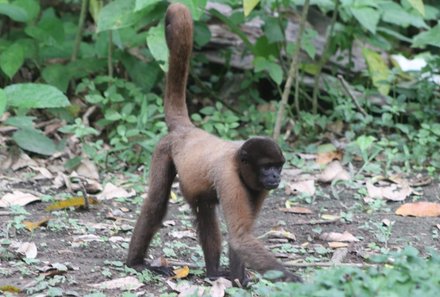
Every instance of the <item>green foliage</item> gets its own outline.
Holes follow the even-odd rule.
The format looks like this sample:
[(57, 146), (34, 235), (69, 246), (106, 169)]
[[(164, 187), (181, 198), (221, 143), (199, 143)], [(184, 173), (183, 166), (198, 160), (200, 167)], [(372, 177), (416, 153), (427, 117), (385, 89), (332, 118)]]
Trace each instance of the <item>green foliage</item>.
[(337, 296), (361, 296), (365, 297), (388, 296), (433, 296), (437, 296), (440, 283), (440, 276), (437, 272), (440, 268), (440, 254), (433, 252), (427, 259), (420, 256), (417, 250), (411, 247), (407, 247), (402, 251), (381, 256), (374, 259), (375, 263), (379, 265), (365, 268), (345, 267), (324, 269), (316, 272), (312, 275), (310, 280), (303, 284), (291, 283), (272, 283), (266, 280), (261, 280), (252, 286), (250, 291), (239, 289), (230, 289), (230, 293), (234, 296), (265, 296), (278, 297), (295, 295), (300, 297)]
[[(91, 104), (97, 105), (103, 113), (103, 118), (96, 122), (97, 126), (106, 133), (113, 151), (117, 152), (117, 158), (129, 163), (138, 163), (143, 160), (146, 160), (153, 150), (155, 144), (166, 132), (166, 126), (163, 120), (164, 117), (163, 112), (162, 99), (153, 93), (145, 93), (133, 83), (104, 76), (100, 76), (92, 80), (86, 79), (78, 85), (76, 92), (81, 93), (87, 93), (85, 99)], [(74, 125), (67, 126), (65, 132), (69, 132), (84, 136), (98, 133), (94, 130), (88, 129), (81, 125), (81, 120), (76, 120)]]

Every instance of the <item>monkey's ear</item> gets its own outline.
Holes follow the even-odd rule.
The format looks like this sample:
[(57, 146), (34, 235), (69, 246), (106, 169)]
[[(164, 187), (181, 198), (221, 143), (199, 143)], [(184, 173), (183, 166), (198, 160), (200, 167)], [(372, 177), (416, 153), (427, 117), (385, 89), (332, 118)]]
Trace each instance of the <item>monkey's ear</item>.
[(250, 161), (249, 160), (248, 152), (242, 148), (242, 150), (241, 148), (239, 154), (240, 160), (241, 162), (246, 164)]

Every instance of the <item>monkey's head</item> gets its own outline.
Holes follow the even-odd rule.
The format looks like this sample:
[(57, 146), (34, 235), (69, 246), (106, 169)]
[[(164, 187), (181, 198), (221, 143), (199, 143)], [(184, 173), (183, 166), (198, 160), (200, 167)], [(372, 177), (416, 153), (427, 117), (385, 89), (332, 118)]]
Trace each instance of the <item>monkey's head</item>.
[(282, 166), (285, 162), (285, 159), (280, 148), (276, 142), (269, 138), (265, 137), (255, 137), (247, 140), (240, 148), (238, 152), (239, 173), (244, 183), (252, 190), (269, 190), (277, 188), (280, 182)]

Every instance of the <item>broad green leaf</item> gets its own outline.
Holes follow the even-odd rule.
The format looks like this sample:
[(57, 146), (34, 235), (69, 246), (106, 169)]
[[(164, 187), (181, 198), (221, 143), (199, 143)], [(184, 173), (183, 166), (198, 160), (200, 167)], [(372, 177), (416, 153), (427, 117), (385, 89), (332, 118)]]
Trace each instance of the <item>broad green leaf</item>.
[(177, 0), (175, 1), (184, 4), (190, 11), (194, 20), (197, 21), (198, 21), (203, 14), (204, 13), (207, 2), (207, 0)]
[(118, 29), (130, 26), (136, 23), (142, 19), (144, 15), (142, 11), (134, 12), (135, 4), (135, 0), (116, 0), (109, 3), (102, 8), (99, 14), (97, 25), (97, 32), (99, 32)]
[(21, 67), (24, 61), (24, 54), (23, 49), (20, 44), (14, 43), (4, 50), (0, 55), (0, 66), (2, 71), (11, 79)]
[(353, 7), (352, 6), (351, 11), (353, 15), (358, 21), (362, 26), (372, 33), (375, 34), (377, 25), (379, 21), (380, 17), (380, 13), (375, 9), (370, 7)]
[(10, 117), (4, 122), (8, 125), (10, 125), (18, 128), (27, 129), (32, 129), (33, 127), (33, 121), (35, 118), (36, 117), (28, 116), (13, 116), (11, 117)]
[(147, 38), (147, 43), (150, 51), (155, 60), (159, 63), (160, 67), (166, 72), (168, 68), (168, 50), (165, 38), (164, 27), (163, 23), (161, 23), (156, 26), (151, 28), (148, 33)]
[(387, 65), (380, 55), (372, 50), (367, 48), (363, 48), (362, 52), (368, 66), (369, 74), (372, 80), (374, 86), (378, 89), (381, 94), (386, 95), (388, 94), (390, 89), (390, 85), (388, 81), (390, 75), (390, 71)]
[(103, 6), (103, 0), (90, 0), (89, 3), (89, 11), (95, 23), (97, 23), (98, 22), (99, 14)]
[(26, 11), (28, 20), (26, 21), (31, 21), (35, 19), (36, 19), (40, 12), (40, 6), (39, 1), (35, 0), (18, 0), (13, 2), (13, 4), (21, 8), (25, 11)]
[(425, 16), (425, 10), (424, 5), (422, 0), (407, 0), (409, 4), (423, 16)]
[(381, 9), (383, 12), (381, 19), (385, 22), (397, 25), (397, 26), (407, 28), (410, 24), (418, 28), (429, 28), (421, 16), (415, 13), (411, 13), (406, 10), (400, 5), (394, 2), (384, 2), (380, 4)]
[(49, 65), (43, 69), (42, 74), (43, 79), (48, 83), (56, 87), (63, 92), (66, 92), (70, 80), (72, 76), (70, 72), (68, 70), (68, 66), (61, 64), (51, 64)]
[(413, 38), (413, 47), (425, 47), (426, 45), (430, 45), (438, 47), (440, 47), (440, 24), (439, 22), (436, 26), (427, 31), (423, 32), (420, 33)]
[(6, 109), (7, 101), (6, 95), (3, 89), (0, 88), (0, 118), (3, 113), (4, 113)]
[(372, 136), (361, 135), (356, 139), (356, 143), (359, 147), (362, 153), (368, 150), (373, 144), (376, 140), (376, 138)]
[(48, 155), (48, 156), (52, 155), (58, 151), (57, 147), (53, 141), (41, 132), (37, 130), (33, 129), (22, 129), (17, 131), (13, 134), (12, 138), (17, 144), (21, 148), (28, 151), (44, 155)]
[(161, 2), (161, 0), (136, 0), (135, 2), (135, 6), (134, 11), (138, 11), (153, 5), (159, 2)]
[(196, 44), (196, 45), (200, 46), (200, 47), (205, 45), (210, 41), (211, 37), (211, 33), (208, 27), (205, 22), (198, 22), (194, 24), (194, 40)]
[(270, 76), (274, 82), (278, 85), (280, 85), (282, 81), (283, 77), (283, 71), (280, 65), (276, 63), (272, 62), (270, 62), (268, 71)]
[(14, 107), (26, 109), (33, 108), (50, 108), (65, 107), (71, 105), (68, 99), (61, 91), (54, 87), (49, 85), (32, 83), (24, 83), (22, 84), (15, 84), (7, 86), (5, 90), (8, 100), (8, 105)]
[(281, 67), (279, 64), (269, 60), (263, 57), (256, 57), (254, 60), (255, 72), (267, 71), (272, 80), (279, 85), (281, 84), (283, 77), (283, 72)]
[(257, 5), (260, 1), (261, 0), (243, 0), (243, 5), (244, 15), (247, 16), (248, 16)]
[(29, 20), (29, 16), (27, 12), (22, 8), (14, 4), (4, 3), (0, 3), (0, 15), (5, 15), (9, 17), (11, 19), (18, 22), (25, 22)]

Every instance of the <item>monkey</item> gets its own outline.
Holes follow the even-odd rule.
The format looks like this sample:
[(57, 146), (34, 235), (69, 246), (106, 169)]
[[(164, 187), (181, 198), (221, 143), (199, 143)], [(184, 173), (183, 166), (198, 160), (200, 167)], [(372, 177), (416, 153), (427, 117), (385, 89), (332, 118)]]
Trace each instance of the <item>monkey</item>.
[(252, 233), (253, 226), (263, 202), (270, 190), (277, 188), (280, 182), (281, 172), (285, 159), (279, 145), (269, 137), (252, 137), (245, 141), (225, 141), (195, 126), (189, 118), (186, 102), (186, 88), (193, 43), (193, 21), (189, 11), (183, 4), (175, 3), (168, 7), (165, 17), (165, 37), (169, 52), (169, 67), (166, 77), (164, 103), (165, 120), (169, 133), (161, 139), (154, 150), (150, 166), (148, 194), (141, 207), (141, 211), (134, 228), (129, 246), (126, 264), (136, 269), (153, 268), (144, 262), (144, 257), (154, 234), (158, 231), (166, 214), (173, 181), (178, 174), (181, 193), (195, 214), (199, 241), (203, 251), (207, 278), (216, 278), (225, 274), (219, 270), (222, 238), (217, 215), (217, 205), (222, 208), (229, 236), (229, 278), (243, 283), (247, 281), (245, 265), (261, 273), (273, 270), (282, 272), (281, 281), (301, 281), (300, 277), (289, 271), (272, 255)]

